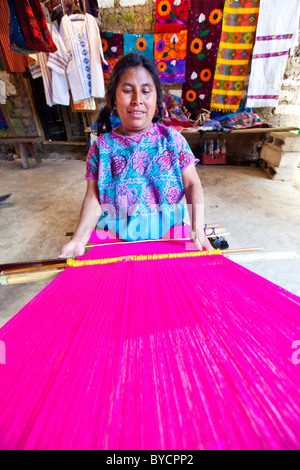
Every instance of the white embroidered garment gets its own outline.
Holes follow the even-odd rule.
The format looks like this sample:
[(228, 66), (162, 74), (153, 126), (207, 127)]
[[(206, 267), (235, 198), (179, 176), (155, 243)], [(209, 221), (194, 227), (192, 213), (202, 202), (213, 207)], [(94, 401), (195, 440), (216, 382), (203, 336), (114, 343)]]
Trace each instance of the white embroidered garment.
[(261, 0), (255, 41), (252, 58), (248, 90), (246, 107), (277, 107), (279, 96), (289, 51), (293, 47), (297, 46), (298, 42), (300, 7), (300, 0), (289, 0), (287, 6), (280, 0)]
[(69, 57), (63, 42), (55, 26), (52, 23), (48, 25), (53, 40), (57, 47), (57, 50), (53, 53), (48, 54), (43, 52), (29, 55), (36, 61), (30, 67), (31, 73), (33, 78), (42, 77), (46, 101), (47, 105), (51, 107), (56, 104), (69, 106), (70, 102), (70, 97), (66, 73), (66, 69)]
[(106, 63), (103, 53), (99, 28), (96, 19), (91, 15), (87, 13), (81, 14), (64, 15), (61, 21), (60, 28), (60, 33), (70, 58), (67, 69), (67, 74), (70, 88), (74, 103), (92, 97), (103, 98), (105, 94), (105, 89), (101, 59)]
[(65, 45), (54, 24), (51, 24), (50, 30), (54, 42), (57, 47), (57, 51), (48, 55), (47, 67), (51, 70), (52, 94), (52, 100), (53, 104), (59, 104), (69, 106), (70, 102), (70, 96), (68, 83), (66, 73), (66, 69), (68, 64), (69, 58)]

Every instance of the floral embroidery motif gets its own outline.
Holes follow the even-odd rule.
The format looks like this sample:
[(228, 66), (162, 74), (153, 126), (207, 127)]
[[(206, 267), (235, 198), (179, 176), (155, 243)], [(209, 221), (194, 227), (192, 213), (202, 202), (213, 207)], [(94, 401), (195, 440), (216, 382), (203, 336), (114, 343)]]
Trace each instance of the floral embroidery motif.
[(121, 174), (124, 169), (126, 165), (126, 160), (125, 156), (121, 155), (114, 155), (116, 156), (112, 156), (111, 167), (112, 165), (112, 176), (115, 177)]
[(114, 201), (113, 198), (105, 194), (101, 195), (100, 196), (100, 203), (104, 211), (107, 212), (112, 215), (116, 215), (116, 206)]
[(150, 209), (155, 210), (155, 206), (159, 206), (161, 203), (161, 198), (158, 190), (152, 184), (151, 187), (145, 189), (145, 202), (146, 206)]
[[(87, 159), (86, 179), (97, 179), (100, 197), (100, 202), (106, 212), (115, 211), (111, 216), (122, 218), (128, 216), (134, 215), (138, 212), (142, 214), (158, 213), (162, 207), (168, 207), (167, 211), (173, 212), (178, 210), (168, 201), (173, 201), (177, 207), (183, 196), (183, 187), (181, 171), (188, 165), (198, 163), (185, 139), (176, 131), (160, 124), (153, 124), (150, 130), (140, 136), (120, 136), (113, 131), (100, 135), (90, 149)], [(151, 176), (148, 172), (151, 167)]]
[(180, 191), (177, 185), (173, 185), (169, 187), (166, 193), (165, 197), (169, 205), (174, 204), (175, 204), (178, 199), (180, 195)]
[(140, 175), (141, 175), (145, 174), (149, 160), (149, 155), (147, 152), (143, 151), (139, 151), (138, 150), (132, 159), (133, 164), (132, 166), (135, 171)]
[(160, 172), (162, 172), (166, 170), (170, 170), (172, 168), (172, 164), (174, 159), (174, 150), (173, 150), (169, 152), (165, 150), (163, 153), (163, 155), (157, 159), (157, 164), (158, 162)]
[(137, 193), (137, 192), (136, 188), (130, 189), (128, 187), (125, 183), (119, 185), (118, 190), (118, 198), (120, 209), (124, 209), (123, 210), (126, 215), (128, 213), (128, 209), (138, 202)]

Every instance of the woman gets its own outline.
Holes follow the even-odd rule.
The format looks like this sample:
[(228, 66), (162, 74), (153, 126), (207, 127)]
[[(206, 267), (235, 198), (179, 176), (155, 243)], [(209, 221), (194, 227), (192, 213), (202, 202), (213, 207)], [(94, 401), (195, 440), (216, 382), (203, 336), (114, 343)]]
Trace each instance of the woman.
[[(142, 55), (128, 54), (120, 59), (114, 67), (106, 93), (106, 105), (100, 114), (97, 122), (99, 137), (91, 147), (87, 157), (87, 189), (81, 211), (79, 223), (71, 240), (64, 245), (60, 254), (61, 258), (82, 256), (93, 229), (108, 229), (124, 240), (155, 239), (161, 238), (172, 226), (182, 224), (184, 216), (183, 196), (185, 195), (191, 222), (190, 237), (198, 250), (212, 249), (204, 233), (204, 204), (202, 187), (195, 168), (197, 161), (187, 143), (180, 133), (159, 123), (163, 112), (161, 89), (157, 71), (152, 62)], [(110, 115), (116, 109), (122, 123), (117, 128), (111, 129)]]

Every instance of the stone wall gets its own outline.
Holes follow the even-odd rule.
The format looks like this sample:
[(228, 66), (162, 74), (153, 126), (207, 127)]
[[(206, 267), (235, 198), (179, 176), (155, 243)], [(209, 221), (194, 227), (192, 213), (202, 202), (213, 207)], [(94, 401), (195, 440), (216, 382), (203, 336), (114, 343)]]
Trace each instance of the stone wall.
[(100, 6), (99, 11), (99, 23), (101, 30), (121, 33), (144, 34), (142, 33), (149, 34), (154, 33), (155, 19), (155, 0), (103, 0), (99, 2)]

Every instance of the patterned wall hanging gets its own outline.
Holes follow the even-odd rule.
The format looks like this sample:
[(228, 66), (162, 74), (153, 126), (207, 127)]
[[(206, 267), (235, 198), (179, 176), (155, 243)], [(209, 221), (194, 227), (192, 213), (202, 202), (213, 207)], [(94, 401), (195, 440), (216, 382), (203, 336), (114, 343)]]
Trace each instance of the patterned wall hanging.
[(106, 59), (107, 64), (106, 65), (103, 61), (102, 64), (102, 66), (104, 82), (107, 83), (108, 83), (113, 69), (115, 65), (118, 61), (120, 59), (116, 58), (112, 58), (114, 59)]
[(212, 85), (222, 27), (222, 23), (223, 9), (225, 0), (211, 0), (208, 2), (205, 0), (191, 0), (191, 9), (188, 24), (187, 53), (186, 62), (186, 79), (183, 85), (182, 95), (186, 108), (191, 112), (197, 112), (202, 108), (209, 109), (210, 105)]
[(122, 33), (106, 32), (101, 32), (101, 39), (103, 51), (105, 59), (114, 59), (123, 56), (124, 52), (124, 42), (123, 35)]
[(289, 0), (288, 8), (282, 9), (282, 0), (261, 0), (257, 27), (255, 44), (253, 50), (247, 100), (247, 107), (276, 107), (278, 103), (279, 95), (286, 66), (289, 49), (298, 45), (299, 16), (300, 4), (299, 0)]
[(155, 32), (173, 32), (181, 30), (186, 29), (188, 21), (189, 13), (190, 0), (156, 0), (155, 25)]
[(210, 109), (214, 110), (236, 112), (239, 107), (243, 90), (249, 60), (253, 47), (258, 16), (260, 0), (226, 0), (223, 15), (222, 31), (220, 40), (214, 77)]
[(154, 34), (145, 34), (141, 35), (137, 34), (124, 34), (124, 54), (133, 53), (143, 54), (147, 57), (152, 60), (154, 59), (154, 55), (153, 51), (154, 47)]
[(187, 30), (181, 30), (181, 31), (170, 33), (154, 33), (154, 58), (159, 61), (163, 60), (186, 59), (187, 41)]
[(186, 71), (186, 63), (185, 59), (175, 59), (173, 60), (165, 60), (157, 61), (157, 67), (159, 74), (159, 76), (161, 83), (165, 84), (184, 83), (185, 79)]

